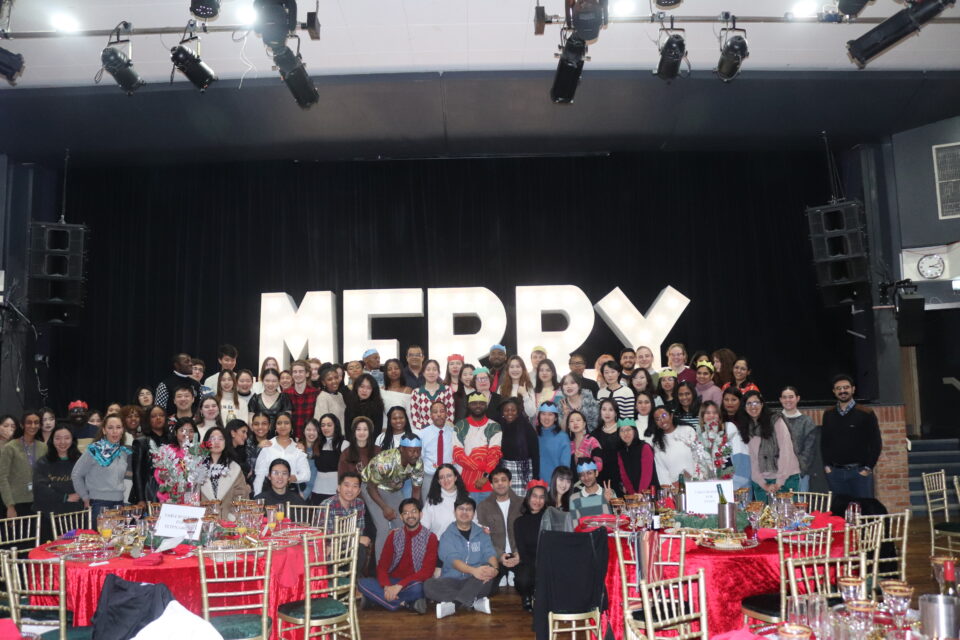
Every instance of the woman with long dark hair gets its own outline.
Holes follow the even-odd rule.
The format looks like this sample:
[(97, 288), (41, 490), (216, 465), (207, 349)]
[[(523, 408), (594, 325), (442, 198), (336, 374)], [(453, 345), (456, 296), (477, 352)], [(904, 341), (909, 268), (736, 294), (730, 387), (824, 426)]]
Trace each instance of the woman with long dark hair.
[(6, 507), (6, 517), (10, 518), (20, 516), (32, 515), (34, 498), (32, 487), (33, 479), (33, 467), (36, 461), (46, 454), (47, 446), (37, 438), (41, 427), (41, 415), (35, 411), (25, 412), (12, 440), (5, 444), (0, 454), (0, 495)]
[(313, 485), (309, 503), (318, 505), (336, 493), (338, 477), (338, 466), (342, 454), (349, 446), (343, 435), (341, 426), (338, 417), (330, 412), (321, 416), (319, 423), (320, 434), (313, 447), (313, 461), (318, 471)]
[(273, 368), (269, 368), (261, 373), (260, 385), (263, 391), (253, 394), (248, 401), (248, 412), (250, 419), (250, 424), (252, 425), (253, 416), (259, 413), (266, 415), (271, 425), (275, 422), (276, 416), (283, 412), (289, 412), (293, 410), (291, 397), (281, 391), (280, 384), (280, 372)]
[(657, 389), (657, 394), (662, 401), (658, 404), (672, 412), (676, 410), (677, 404), (676, 396), (677, 374), (671, 369), (663, 369), (659, 375)]
[(587, 433), (585, 418), (581, 412), (573, 411), (567, 416), (566, 428), (570, 441), (570, 468), (575, 468), (578, 461), (582, 458), (591, 458), (598, 468), (598, 475), (604, 470), (603, 451), (598, 440)]
[(629, 383), (628, 388), (633, 392), (635, 396), (642, 391), (653, 391), (655, 387), (652, 376), (646, 368), (636, 367), (629, 376)]
[(431, 424), (430, 409), (433, 403), (438, 400), (444, 403), (447, 410), (447, 416), (455, 414), (455, 404), (453, 392), (442, 383), (440, 366), (438, 361), (429, 358), (424, 364), (422, 372), (425, 380), (422, 385), (413, 391), (411, 395), (409, 417), (412, 424), (415, 428), (420, 429)]
[(538, 407), (545, 403), (552, 403), (558, 405), (562, 396), (562, 392), (559, 387), (559, 382), (556, 368), (552, 360), (548, 358), (545, 358), (538, 363), (536, 370), (536, 378), (534, 386), (534, 399)]
[(254, 480), (253, 493), (258, 495), (266, 486), (266, 482), (272, 461), (278, 458), (284, 458), (291, 468), (290, 484), (297, 485), (307, 482), (310, 476), (310, 471), (306, 456), (299, 448), (293, 438), (293, 422), (291, 414), (284, 412), (277, 416), (275, 426), (276, 436), (270, 440), (270, 446), (261, 449), (257, 457)]
[[(384, 363), (384, 386), (380, 393), (385, 407), (388, 411), (391, 407), (398, 406), (403, 407), (405, 411), (409, 411), (411, 395), (414, 389), (407, 386), (402, 363), (396, 358), (391, 358)], [(382, 430), (375, 435), (378, 435), (388, 428), (388, 424), (382, 420), (380, 424), (374, 420), (375, 425), (382, 424)]]
[(750, 457), (748, 446), (749, 438), (748, 420), (743, 408), (742, 395), (736, 387), (731, 386), (722, 391), (722, 400), (719, 408), (720, 412), (720, 419), (724, 424), (729, 444), (731, 448), (731, 461), (734, 467), (734, 475), (733, 479), (734, 489), (747, 488), (752, 488)]
[(220, 500), (219, 516), (221, 520), (234, 519), (232, 506), (235, 499), (249, 497), (250, 490), (233, 449), (231, 437), (223, 427), (211, 427), (204, 436), (203, 441), (211, 453), (203, 462), (209, 469), (209, 475), (200, 488), (201, 495), (204, 500)]
[(247, 465), (249, 469), (247, 473), (247, 481), (252, 487), (258, 458), (263, 450), (272, 446), (271, 438), (275, 435), (269, 415), (259, 410), (251, 413), (251, 420), (245, 445)]
[(521, 598), (523, 609), (529, 612), (533, 610), (533, 597), (535, 590), (536, 560), (541, 521), (546, 508), (549, 503), (548, 490), (543, 480), (535, 480), (529, 484), (521, 510), (521, 514), (514, 522), (514, 535), (516, 546), (516, 551), (519, 555), (519, 563), (515, 569), (515, 586)]
[(338, 473), (341, 477), (345, 472), (361, 473), (363, 469), (375, 455), (373, 430), (373, 420), (364, 416), (358, 416), (352, 423), (350, 431), (346, 438), (348, 445), (341, 454), (338, 465)]
[(614, 360), (608, 360), (601, 365), (601, 373), (606, 386), (598, 392), (598, 399), (611, 398), (617, 402), (619, 413), (621, 419), (634, 417), (634, 406), (635, 396), (632, 390), (620, 384), (621, 368)]
[(554, 403), (542, 403), (539, 408), (537, 424), (538, 444), (540, 455), (540, 478), (550, 477), (556, 467), (568, 465), (570, 456), (570, 440), (565, 431), (565, 423), (560, 421), (559, 410)]
[(570, 412), (575, 410), (582, 412), (587, 421), (588, 429), (592, 430), (597, 424), (599, 416), (599, 404), (591, 391), (583, 388), (583, 378), (578, 374), (570, 372), (563, 376), (560, 381), (562, 395), (559, 401), (559, 407), (561, 411), (561, 419), (565, 421)]
[(590, 433), (599, 444), (602, 452), (602, 468), (598, 473), (598, 483), (604, 486), (607, 481), (614, 480), (617, 474), (615, 468), (616, 456), (620, 446), (619, 432), (621, 419), (619, 413), (619, 406), (615, 399), (609, 397), (603, 399), (600, 403), (600, 419), (597, 428)]
[(50, 407), (41, 407), (39, 411), (41, 418), (41, 429), (38, 435), (38, 439), (46, 444), (48, 444), (53, 431), (57, 425), (56, 413)]
[(516, 397), (507, 397), (500, 405), (500, 415), (497, 421), (501, 425), (502, 437), (501, 445), (502, 455), (500, 465), (511, 471), (511, 487), (517, 495), (524, 497), (527, 483), (532, 479), (540, 477), (540, 464), (539, 441), (535, 430), (528, 420), (525, 412), (521, 407), (521, 400)]
[(732, 371), (733, 375), (733, 381), (724, 385), (723, 390), (731, 386), (736, 387), (741, 393), (745, 394), (749, 391), (755, 391), (759, 393), (759, 388), (753, 381), (751, 377), (752, 371), (749, 361), (746, 357), (741, 356), (734, 362)]
[(769, 494), (774, 494), (783, 490), (799, 490), (800, 466), (794, 451), (790, 431), (782, 417), (778, 413), (775, 417), (767, 408), (759, 391), (750, 390), (744, 394), (744, 407), (749, 420), (748, 426), (750, 438), (748, 443), (751, 465), (752, 486), (755, 500), (766, 502)]
[(572, 488), (574, 481), (574, 477), (573, 472), (570, 467), (562, 465), (555, 468), (551, 475), (549, 493), (550, 505), (555, 507), (565, 512), (569, 511), (569, 500), (572, 493)]
[(656, 427), (652, 417), (653, 410), (657, 407), (656, 402), (658, 399), (650, 390), (638, 392), (635, 403), (636, 411), (636, 427), (640, 438), (646, 442), (651, 443)]
[(679, 425), (684, 425), (692, 428), (697, 429), (698, 425), (699, 401), (694, 384), (687, 381), (682, 381), (677, 385), (676, 392), (677, 403), (674, 412), (675, 422)]
[(465, 364), (464, 356), (457, 354), (450, 354), (447, 359), (446, 371), (443, 382), (452, 392), (454, 397), (455, 413), (451, 418), (451, 422), (455, 422), (466, 417), (466, 401), (465, 388), (461, 381), (461, 374)]
[(421, 518), (421, 524), (439, 537), (455, 519), (455, 510), (454, 506), (457, 501), (469, 497), (469, 493), (459, 472), (453, 464), (446, 463), (437, 467), (428, 491)]
[(58, 514), (79, 511), (84, 508), (79, 495), (74, 488), (71, 475), (74, 466), (80, 455), (71, 431), (67, 425), (56, 426), (50, 436), (46, 454), (37, 460), (33, 470), (33, 488), (34, 496), (33, 509), (46, 515), (41, 520), (41, 542), (49, 541), (53, 537), (50, 521), (46, 514)]
[(134, 399), (134, 403), (146, 412), (154, 405), (154, 396), (153, 389), (148, 386), (141, 386), (137, 388)]
[(733, 383), (733, 366), (737, 358), (735, 353), (731, 350), (727, 348), (719, 348), (710, 355), (715, 368), (714, 379), (715, 384), (722, 389), (726, 388), (728, 384)]
[(697, 462), (693, 447), (697, 437), (696, 433), (693, 428), (675, 423), (672, 413), (664, 407), (657, 407), (653, 413), (654, 421), (658, 428), (653, 437), (654, 456), (657, 474), (660, 484), (673, 484), (677, 483), (681, 474), (688, 479), (696, 476)]
[(128, 499), (129, 503), (145, 507), (147, 503), (156, 501), (157, 483), (153, 473), (153, 464), (151, 452), (170, 442), (170, 438), (167, 427), (167, 416), (163, 407), (154, 406), (149, 409), (146, 429), (142, 431), (142, 435), (133, 442), (131, 455), (132, 485)]
[(405, 437), (412, 437), (415, 435), (406, 411), (403, 407), (396, 406), (389, 409), (387, 415), (388, 428), (378, 436), (374, 442), (375, 446), (375, 453), (377, 454), (384, 450), (398, 448), (401, 439)]
[(659, 485), (655, 464), (653, 448), (641, 439), (634, 421), (627, 419), (621, 421), (618, 435), (620, 442), (615, 458), (615, 470), (612, 484), (618, 496), (637, 494), (646, 492), (650, 487)]
[(385, 420), (385, 407), (380, 388), (375, 378), (369, 372), (359, 375), (353, 386), (352, 400), (348, 401), (344, 424), (349, 425), (345, 434), (349, 438), (352, 425), (358, 417), (365, 417), (369, 419), (374, 428), (373, 439), (380, 434)]
[(521, 402), (521, 407), (529, 419), (533, 418), (537, 410), (531, 378), (521, 357), (517, 355), (509, 356), (506, 365), (506, 375), (502, 378), (499, 391), (502, 398), (518, 398)]

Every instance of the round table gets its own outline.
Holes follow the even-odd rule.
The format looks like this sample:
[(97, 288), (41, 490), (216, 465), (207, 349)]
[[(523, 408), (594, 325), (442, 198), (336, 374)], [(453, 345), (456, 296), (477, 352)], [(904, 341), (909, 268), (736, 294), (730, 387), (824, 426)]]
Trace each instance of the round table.
[[(198, 558), (194, 556), (186, 557), (181, 553), (174, 555), (162, 555), (162, 563), (154, 566), (135, 564), (134, 559), (124, 556), (112, 559), (105, 564), (90, 565), (86, 563), (66, 562), (67, 585), (67, 609), (74, 614), (74, 625), (81, 626), (91, 624), (103, 584), (107, 575), (112, 574), (129, 581), (159, 584), (165, 584), (179, 603), (198, 615), (202, 615), (201, 591)], [(270, 616), (275, 619), (277, 607), (286, 602), (302, 599), (304, 595), (304, 568), (302, 546), (295, 545), (287, 548), (274, 550), (272, 560), (270, 590), (268, 604)], [(45, 550), (49, 543), (29, 551), (29, 559), (50, 559), (58, 556)], [(276, 624), (271, 637), (276, 638)], [(42, 601), (39, 604), (56, 604)]]
[[(764, 540), (755, 548), (735, 551), (712, 550), (701, 547), (692, 539), (688, 539), (685, 561), (685, 575), (695, 574), (702, 567), (706, 588), (708, 623), (711, 636), (742, 628), (741, 602), (745, 597), (779, 591), (780, 575), (778, 546), (775, 538)], [(608, 568), (605, 581), (610, 604), (608, 610), (602, 615), (602, 625), (608, 622), (616, 638), (625, 638), (622, 602), (622, 592), (615, 537), (609, 536)], [(813, 523), (817, 526), (831, 525), (835, 528), (831, 548), (831, 556), (841, 556), (843, 543), (842, 519), (823, 514), (824, 518)], [(643, 549), (647, 549), (656, 544), (656, 531), (641, 532)], [(668, 567), (663, 578), (676, 578), (676, 570)], [(579, 532), (590, 528), (577, 527)], [(630, 593), (631, 597), (640, 594)]]

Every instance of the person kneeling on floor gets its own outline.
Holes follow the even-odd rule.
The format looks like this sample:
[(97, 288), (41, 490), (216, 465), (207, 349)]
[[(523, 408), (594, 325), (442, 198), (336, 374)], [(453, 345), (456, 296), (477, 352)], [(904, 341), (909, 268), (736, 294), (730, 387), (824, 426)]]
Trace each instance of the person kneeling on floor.
[(390, 530), (377, 564), (377, 577), (360, 578), (358, 588), (368, 602), (373, 602), (393, 612), (403, 607), (422, 614), (427, 610), (423, 583), (434, 574), (438, 553), (438, 538), (420, 524), (421, 504), (417, 498), (403, 499), (399, 506), (400, 517), (404, 528)]
[(456, 606), (491, 614), (488, 596), (495, 584), (494, 579), (499, 575), (499, 566), (494, 548), (489, 535), (473, 521), (476, 510), (476, 503), (471, 497), (466, 497), (455, 500), (455, 521), (441, 534), (439, 546), (439, 557), (443, 565), (441, 577), (428, 579), (423, 586), (427, 598), (437, 602), (436, 613), (438, 619), (454, 614)]

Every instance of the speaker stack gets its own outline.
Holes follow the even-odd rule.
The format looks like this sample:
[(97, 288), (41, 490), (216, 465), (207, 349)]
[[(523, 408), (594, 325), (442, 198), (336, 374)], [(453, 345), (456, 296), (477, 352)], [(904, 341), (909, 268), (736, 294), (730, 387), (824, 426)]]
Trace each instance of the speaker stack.
[(83, 225), (37, 222), (31, 224), (31, 236), (28, 275), (28, 298), (31, 319), (36, 323), (66, 326), (77, 325), (84, 302), (85, 292), (85, 265), (86, 259), (85, 246), (88, 239), (88, 228)]
[(829, 205), (809, 208), (806, 211), (818, 285), (826, 307), (870, 301), (869, 253), (862, 204), (856, 201), (845, 201)]

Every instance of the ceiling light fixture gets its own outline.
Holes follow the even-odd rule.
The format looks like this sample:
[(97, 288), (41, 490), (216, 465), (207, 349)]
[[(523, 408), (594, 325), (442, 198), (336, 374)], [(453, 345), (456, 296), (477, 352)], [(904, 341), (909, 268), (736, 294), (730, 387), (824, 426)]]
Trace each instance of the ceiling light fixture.
[(855, 40), (848, 41), (847, 48), (851, 57), (860, 68), (864, 68), (869, 60), (916, 32), (920, 31), (921, 27), (936, 17), (948, 7), (955, 4), (955, 0), (915, 0), (886, 20)]
[(730, 82), (740, 74), (743, 60), (749, 55), (746, 30), (736, 28), (736, 16), (730, 16), (732, 26), (720, 30), (721, 54), (715, 71), (724, 82)]
[[(108, 71), (120, 87), (124, 91), (130, 96), (145, 83), (133, 67), (132, 54), (132, 46), (129, 38), (123, 39), (121, 35), (129, 35), (133, 28), (131, 22), (123, 21), (116, 26), (108, 39), (107, 47), (103, 49), (101, 56), (102, 66), (95, 77), (95, 81), (99, 84), (104, 71)], [(128, 44), (128, 51), (126, 55), (114, 45)]]
[(582, 73), (584, 62), (586, 58), (587, 46), (585, 40), (575, 32), (566, 38), (562, 46), (557, 69), (550, 92), (551, 99), (558, 104), (572, 104)]
[(676, 29), (660, 28), (660, 44), (659, 48), (660, 58), (657, 68), (653, 73), (658, 77), (668, 82), (680, 76), (682, 62), (686, 57), (685, 40), (682, 29)]
[(78, 31), (80, 26), (76, 18), (69, 14), (60, 12), (52, 15), (51, 18), (51, 24), (56, 31), (67, 33), (72, 33)]
[[(261, 35), (263, 42), (271, 51), (277, 69), (300, 107), (306, 109), (319, 102), (319, 93), (306, 70), (300, 51), (300, 38), (294, 33), (298, 26), (297, 17), (297, 6), (295, 0), (255, 0), (254, 7), (257, 11), (258, 17), (253, 29)], [(297, 39), (296, 53), (285, 44), (290, 37)]]
[(319, 102), (319, 93), (312, 81), (306, 69), (299, 51), (294, 53), (289, 47), (285, 46), (281, 48), (274, 49), (274, 60), (283, 80), (301, 108), (306, 109)]
[(24, 57), (20, 54), (14, 53), (3, 48), (0, 48), (0, 75), (4, 78), (12, 85), (16, 84), (17, 78), (22, 74), (24, 67)]
[[(171, 49), (171, 58), (174, 68), (171, 72), (171, 82), (172, 84), (175, 70), (179, 70), (193, 84), (203, 93), (212, 82), (216, 81), (217, 77), (213, 70), (199, 57), (200, 40), (196, 33), (196, 20), (189, 20), (186, 26), (179, 45)], [(192, 41), (197, 41), (197, 53), (184, 45)]]
[(859, 15), (859, 14), (871, 0), (839, 0), (837, 7), (840, 13), (851, 17)]
[(220, 9), (221, 0), (191, 0), (190, 7), (190, 13), (198, 18), (206, 21), (218, 17)]

